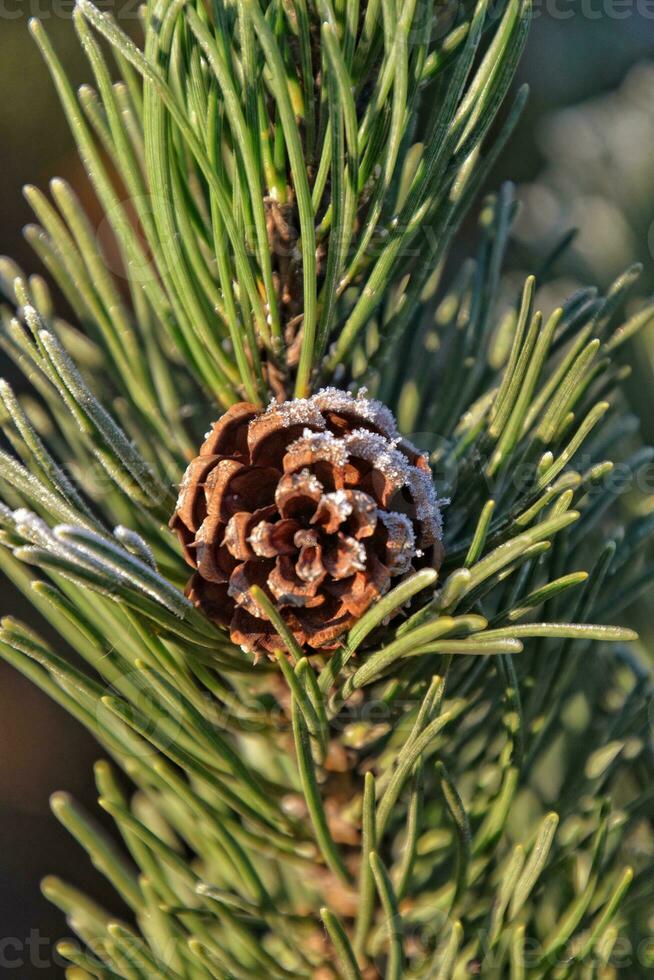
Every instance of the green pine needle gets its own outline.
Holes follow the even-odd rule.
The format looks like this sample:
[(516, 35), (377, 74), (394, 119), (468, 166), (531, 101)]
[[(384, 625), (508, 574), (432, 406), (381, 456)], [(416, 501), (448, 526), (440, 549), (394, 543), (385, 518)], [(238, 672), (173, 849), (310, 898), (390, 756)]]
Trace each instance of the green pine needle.
[[(0, 569), (34, 606), (52, 641), (10, 616), (0, 623), (0, 655), (85, 726), (112, 760), (95, 766), (100, 806), (116, 823), (120, 846), (65, 794), (54, 795), (51, 808), (133, 913), (125, 924), (67, 883), (48, 877), (42, 887), (80, 940), (58, 945), (71, 977), (285, 980), (325, 976), (455, 980), (472, 972), (494, 978), (610, 977), (610, 952), (623, 940), (637, 948), (651, 932), (652, 679), (645, 649), (623, 613), (652, 582), (652, 499), (640, 477), (654, 459), (624, 401), (622, 347), (653, 320), (652, 303), (624, 306), (639, 270), (629, 268), (602, 297), (586, 287), (553, 311), (544, 309), (543, 272), (517, 289), (501, 275), (517, 204), (510, 184), (478, 198), (526, 103), (524, 88), (504, 108), (531, 19), (528, 0), (462, 5), (449, 19), (434, 0), (288, 0), (149, 1), (132, 35), (88, 0), (78, 0), (73, 18), (92, 81), (75, 93), (43, 23), (30, 22), (113, 240), (111, 262), (75, 190), (60, 180), (24, 192), (36, 218), (25, 236), (68, 302), (75, 323), (58, 318), (45, 281), (0, 258), (0, 348), (32, 388), (0, 382)], [(187, 570), (167, 525), (181, 475), (211, 422), (235, 402), (304, 397), (326, 383), (383, 399), (430, 460), (444, 515), (443, 567), (413, 571), (378, 600), (331, 650), (302, 650), (264, 590), (251, 589), (288, 651), (257, 664), (185, 597)], [(452, 244), (463, 220), (476, 207), (479, 214), (476, 252), (451, 273)]]

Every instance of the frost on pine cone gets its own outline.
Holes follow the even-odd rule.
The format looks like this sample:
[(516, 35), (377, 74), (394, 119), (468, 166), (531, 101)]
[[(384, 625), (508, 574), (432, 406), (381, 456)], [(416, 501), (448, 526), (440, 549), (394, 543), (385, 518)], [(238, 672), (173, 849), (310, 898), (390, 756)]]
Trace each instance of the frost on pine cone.
[(335, 389), (325, 389), (310, 398), (276, 404), (263, 411), (246, 402), (232, 406), (215, 424), (183, 477), (176, 509), (170, 523), (180, 538), (186, 560), (196, 569), (186, 594), (214, 621), (229, 628), (232, 641), (253, 652), (282, 650), (286, 646), (250, 590), (258, 585), (272, 602), (301, 647), (328, 650), (398, 578), (424, 565), (439, 566), (442, 557), (440, 512), (428, 463), (422, 454), (399, 436), (393, 415), (382, 403)]

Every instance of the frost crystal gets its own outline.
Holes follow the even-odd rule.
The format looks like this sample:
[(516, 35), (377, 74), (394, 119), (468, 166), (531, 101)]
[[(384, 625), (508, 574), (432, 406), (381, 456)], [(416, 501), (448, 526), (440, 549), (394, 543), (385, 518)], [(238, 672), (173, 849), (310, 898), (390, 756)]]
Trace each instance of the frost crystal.
[(349, 453), (365, 460), (376, 469), (396, 488), (407, 487), (410, 491), (416, 507), (416, 516), (424, 523), (427, 534), (437, 538), (441, 537), (442, 529), (439, 504), (432, 481), (431, 472), (413, 466), (402, 452), (382, 436), (364, 429), (356, 429), (345, 439)]
[(326, 387), (317, 392), (310, 400), (315, 405), (322, 411), (342, 412), (355, 415), (369, 422), (377, 428), (386, 436), (391, 439), (399, 437), (395, 420), (391, 411), (379, 401), (365, 397), (365, 389), (361, 389), (355, 398), (350, 392), (332, 387)]
[(366, 567), (366, 551), (363, 543), (351, 537), (347, 537), (346, 540), (347, 544), (352, 547), (354, 555), (352, 562), (353, 567), (360, 571), (364, 571)]
[[(185, 497), (189, 490), (191, 482), (191, 473), (190, 469), (187, 469), (182, 478), (179, 485), (176, 506), (176, 510), (183, 508)], [(208, 439), (208, 436), (204, 437)]]
[(332, 432), (328, 431), (316, 433), (307, 428), (301, 437), (290, 444), (287, 451), (291, 454), (310, 451), (316, 460), (325, 460), (337, 466), (343, 466), (347, 463), (348, 455), (342, 440), (336, 438)]
[(341, 522), (345, 520), (352, 512), (353, 509), (346, 492), (342, 490), (338, 490), (324, 495), (323, 499), (332, 503), (336, 511)]
[(322, 494), (323, 489), (322, 485), (315, 475), (310, 472), (307, 468), (305, 468), (291, 476), (292, 487), (304, 490), (311, 493)]
[(405, 456), (398, 450), (383, 436), (362, 428), (353, 431), (345, 440), (350, 454), (365, 460), (378, 470), (398, 489), (402, 486), (409, 485), (412, 468)]
[(412, 467), (409, 484), (416, 508), (416, 514), (419, 520), (423, 521), (430, 529), (435, 538), (440, 539), (442, 535), (442, 523), (439, 505), (430, 472)]
[(257, 423), (267, 416), (272, 416), (281, 420), (283, 426), (289, 426), (301, 424), (308, 426), (313, 426), (319, 429), (324, 429), (325, 422), (318, 408), (313, 404), (311, 399), (294, 399), (280, 404), (272, 401), (264, 415), (251, 420)]
[(55, 543), (51, 529), (42, 518), (38, 517), (35, 513), (25, 508), (19, 508), (14, 511), (12, 516), (16, 531), (23, 537), (34, 544), (49, 550), (60, 552), (62, 549), (54, 547)]
[(385, 526), (388, 532), (387, 548), (393, 560), (392, 569), (395, 574), (405, 574), (411, 567), (411, 563), (414, 557), (419, 557), (419, 551), (416, 547), (416, 538), (412, 523), (406, 515), (393, 511), (388, 512), (379, 511), (379, 518)]
[(257, 554), (262, 554), (261, 548), (263, 544), (267, 529), (269, 525), (264, 519), (254, 526), (247, 540)]

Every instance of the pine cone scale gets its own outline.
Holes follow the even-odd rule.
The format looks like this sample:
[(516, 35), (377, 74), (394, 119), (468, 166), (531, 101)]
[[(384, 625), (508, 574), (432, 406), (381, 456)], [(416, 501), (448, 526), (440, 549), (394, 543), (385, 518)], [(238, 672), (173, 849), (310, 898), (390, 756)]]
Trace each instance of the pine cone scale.
[(399, 437), (392, 414), (380, 403), (328, 388), (309, 399), (286, 402), (261, 412), (247, 402), (233, 406), (212, 427), (196, 459), (191, 462), (183, 479), (176, 511), (170, 522), (180, 539), (186, 561), (197, 570), (186, 591), (192, 601), (220, 625), (229, 625), (231, 640), (257, 653), (283, 649), (284, 645), (253, 596), (251, 587), (258, 586), (275, 606), (302, 648), (329, 649), (393, 583), (393, 579), (427, 564), (437, 567), (441, 559), (439, 511), (427, 459)]

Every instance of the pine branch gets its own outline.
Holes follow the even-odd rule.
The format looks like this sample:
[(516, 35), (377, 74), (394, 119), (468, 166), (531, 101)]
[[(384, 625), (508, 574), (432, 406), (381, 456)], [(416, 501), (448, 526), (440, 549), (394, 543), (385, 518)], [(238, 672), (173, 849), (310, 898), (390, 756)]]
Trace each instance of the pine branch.
[[(478, 250), (451, 279), (448, 258), (452, 242), (520, 114), (526, 93), (502, 110), (528, 30), (528, 2), (464, 5), (452, 17), (429, 0), (333, 4), (156, 0), (145, 7), (141, 45), (87, 0), (79, 0), (73, 20), (96, 85), (74, 92), (41, 23), (31, 24), (120, 254), (122, 282), (113, 276), (77, 196), (64, 182), (25, 192), (39, 221), (26, 235), (71, 306), (75, 327), (56, 317), (45, 283), (3, 258), (1, 348), (30, 381), (39, 407), (1, 382), (0, 566), (62, 640), (60, 649), (12, 617), (0, 624), (0, 654), (90, 730), (111, 761), (96, 766), (99, 805), (115, 820), (120, 851), (68, 797), (55, 795), (52, 809), (133, 911), (128, 925), (62, 881), (47, 879), (43, 891), (65, 913), (83, 945), (61, 944), (74, 977), (439, 977), (534, 977), (574, 976), (602, 976), (618, 938), (647, 936), (648, 868), (625, 865), (637, 834), (642, 854), (651, 849), (651, 675), (619, 613), (654, 578), (649, 551), (654, 521), (638, 511), (636, 476), (654, 459), (623, 404), (620, 348), (653, 319), (652, 303), (623, 312), (638, 270), (630, 269), (605, 294), (583, 289), (555, 312), (539, 310), (542, 273), (509, 298), (501, 269), (517, 205), (510, 185), (481, 201)], [(326, 381), (379, 396), (427, 454), (444, 516), (444, 564), (400, 577), (328, 650), (305, 651), (264, 587), (245, 590), (275, 629), (281, 646), (268, 661), (241, 649), (185, 596), (186, 569), (166, 522), (185, 466), (219, 411), (247, 397), (254, 406), (312, 394)], [(629, 495), (611, 481), (617, 470), (629, 482)]]

